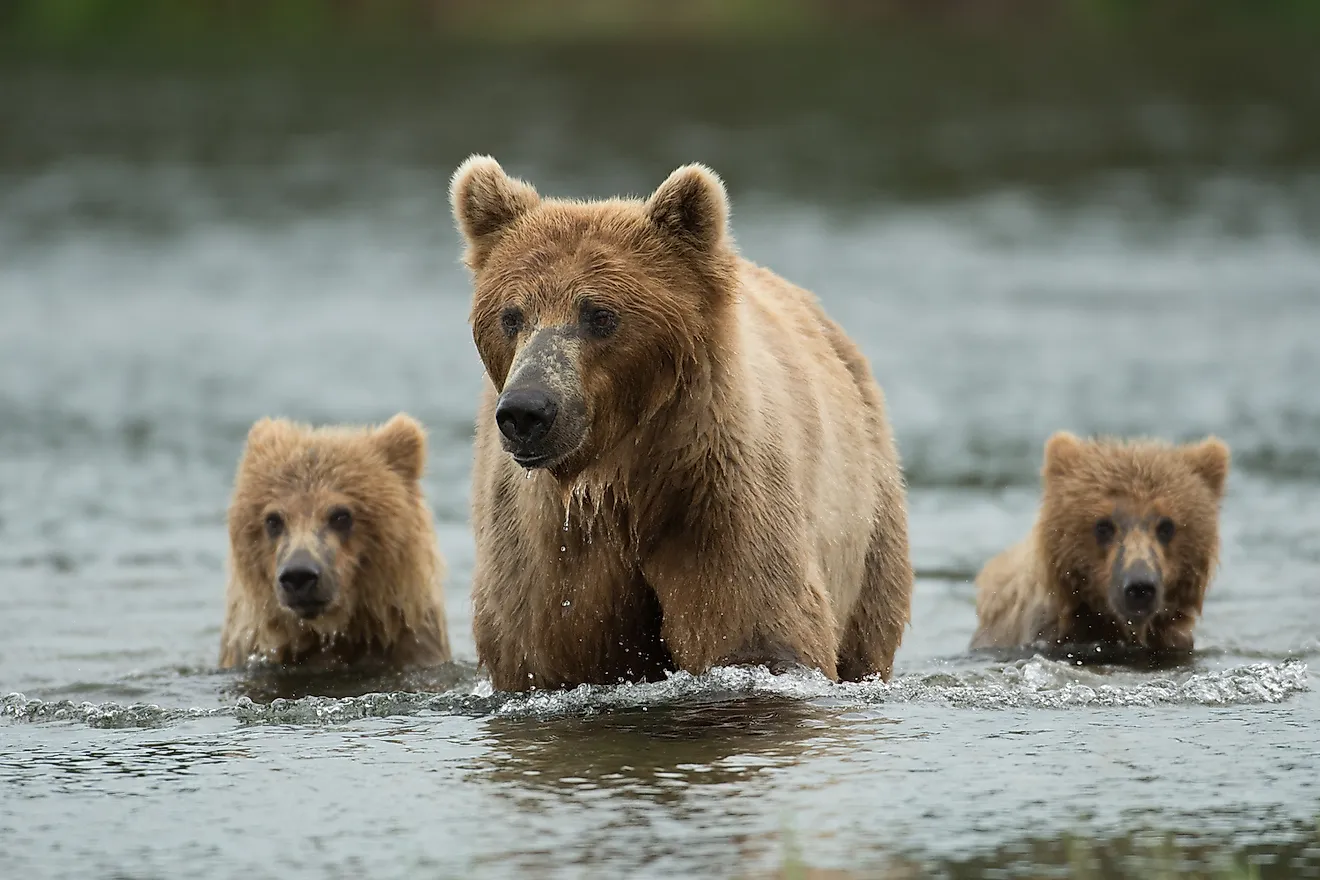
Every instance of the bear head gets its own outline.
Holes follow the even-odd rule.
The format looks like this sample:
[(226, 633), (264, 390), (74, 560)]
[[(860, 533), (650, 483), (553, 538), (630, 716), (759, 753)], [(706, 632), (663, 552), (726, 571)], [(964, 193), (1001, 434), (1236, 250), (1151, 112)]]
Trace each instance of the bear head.
[(576, 475), (590, 462), (600, 460), (684, 389), (699, 396), (699, 377), (710, 374), (710, 358), (722, 352), (723, 316), (736, 299), (737, 259), (727, 229), (728, 202), (720, 178), (700, 164), (679, 168), (646, 200), (615, 199), (596, 202), (543, 199), (530, 185), (508, 176), (492, 158), (473, 156), (455, 172), (450, 194), (457, 225), (466, 242), (465, 262), (475, 277), (471, 322), (476, 347), (498, 395), (494, 415), (503, 447), (522, 468), (544, 468), (562, 479)]
[(252, 426), (240, 464), (228, 518), (234, 580), (248, 592), (248, 600), (265, 614), (328, 636), (341, 632), (355, 615), (364, 611), (382, 616), (378, 607), (393, 601), (388, 591), (409, 562), (420, 533), (428, 550), (433, 539), (420, 499), (419, 481), (425, 462), (425, 432), (415, 420), (401, 413), (377, 429), (313, 428), (282, 420), (262, 419)]
[(1216, 438), (1183, 447), (1154, 442), (1083, 441), (1065, 431), (1052, 436), (1046, 444), (1042, 475), (1044, 487), (1039, 532), (1050, 581), (1065, 609), (1084, 606), (1101, 615), (1107, 615), (1127, 638), (1141, 644), (1155, 621), (1182, 618), (1196, 619), (1218, 557), (1218, 511), (1229, 467), (1229, 449)]

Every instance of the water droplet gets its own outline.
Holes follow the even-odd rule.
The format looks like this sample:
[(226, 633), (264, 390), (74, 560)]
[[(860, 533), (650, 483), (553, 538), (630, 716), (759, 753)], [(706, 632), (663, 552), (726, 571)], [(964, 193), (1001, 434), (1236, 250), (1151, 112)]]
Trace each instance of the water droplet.
[(571, 600), (564, 600), (561, 604), (561, 606), (566, 608), (571, 607)]
[(566, 545), (561, 545), (561, 553), (566, 552)]
[(525, 469), (525, 478), (529, 480), (533, 477), (533, 473), (532, 469)]

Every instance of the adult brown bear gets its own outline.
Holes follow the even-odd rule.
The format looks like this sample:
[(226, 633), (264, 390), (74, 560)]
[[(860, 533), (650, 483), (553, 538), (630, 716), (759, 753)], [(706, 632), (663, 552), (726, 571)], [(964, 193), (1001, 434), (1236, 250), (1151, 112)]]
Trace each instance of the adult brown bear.
[(545, 199), (487, 157), (471, 157), (455, 173), (450, 194), (475, 286), (471, 321), (487, 377), (477, 426), (473, 509), (477, 551), (473, 589), (476, 650), (498, 689), (511, 690), (658, 678), (667, 670), (701, 671), (725, 663), (806, 664), (834, 677), (888, 676), (909, 614), (911, 589), (904, 485), (880, 390), (861, 354), (809, 293), (739, 257), (726, 228), (727, 198), (719, 177), (700, 165), (679, 168), (646, 200), (573, 201)]

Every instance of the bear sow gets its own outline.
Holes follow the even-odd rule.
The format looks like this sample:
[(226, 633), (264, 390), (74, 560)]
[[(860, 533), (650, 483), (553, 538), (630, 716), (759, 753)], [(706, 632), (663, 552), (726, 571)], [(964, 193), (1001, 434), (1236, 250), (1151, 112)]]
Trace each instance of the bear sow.
[(832, 678), (888, 677), (909, 614), (912, 583), (903, 479), (881, 392), (860, 352), (809, 293), (738, 256), (727, 227), (728, 204), (720, 178), (700, 165), (679, 168), (645, 201), (620, 199), (592, 202), (546, 199), (487, 157), (471, 157), (453, 176), (450, 198), (475, 284), (470, 324), (488, 378), (480, 406), (472, 481), (475, 535), (474, 630), (479, 658), (503, 691), (654, 679), (675, 668), (696, 673), (729, 663), (814, 667)]

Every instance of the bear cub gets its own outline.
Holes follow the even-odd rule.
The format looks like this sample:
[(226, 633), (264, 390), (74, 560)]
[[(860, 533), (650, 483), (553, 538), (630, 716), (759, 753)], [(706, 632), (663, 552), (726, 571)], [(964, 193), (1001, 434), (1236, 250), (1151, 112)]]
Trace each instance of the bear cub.
[(450, 660), (442, 589), (443, 563), (437, 551), (430, 513), (419, 485), (426, 455), (426, 438), (420, 423), (401, 413), (379, 428), (309, 427), (284, 420), (262, 419), (252, 426), (239, 466), (228, 518), (230, 551), (226, 617), (221, 638), (220, 666), (227, 669), (253, 661), (320, 667), (367, 661), (396, 665), (433, 665)]
[(1082, 440), (1063, 431), (1047, 440), (1042, 471), (1043, 503), (1031, 536), (987, 562), (977, 579), (978, 626), (971, 648), (1027, 646), (1100, 645), (1156, 651), (1190, 651), (1193, 647), (1193, 630), (1218, 559), (1218, 516), (1230, 462), (1228, 446), (1213, 437), (1192, 445), (1175, 446), (1155, 441)]

